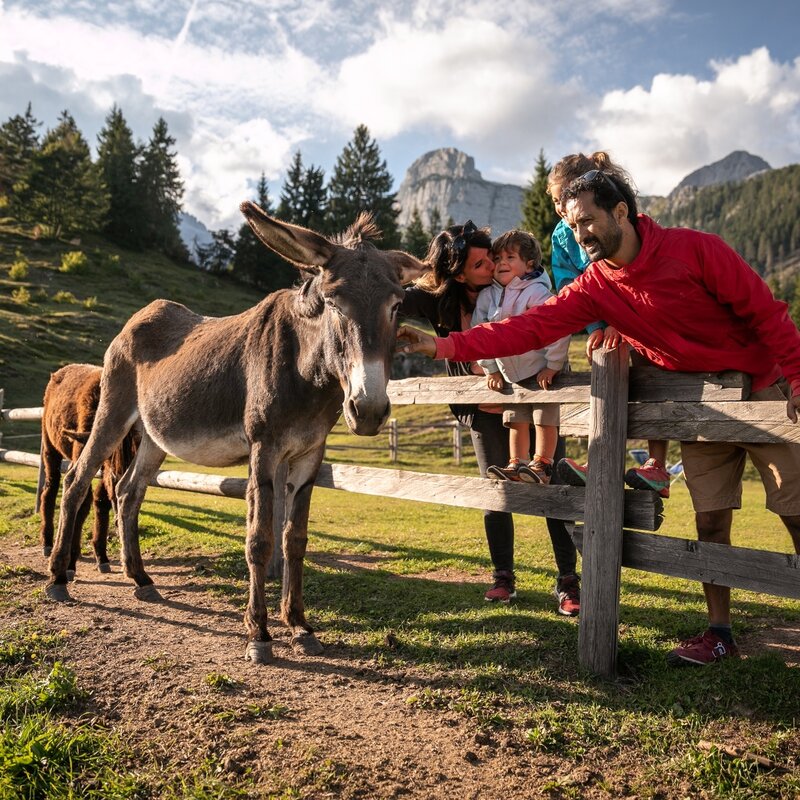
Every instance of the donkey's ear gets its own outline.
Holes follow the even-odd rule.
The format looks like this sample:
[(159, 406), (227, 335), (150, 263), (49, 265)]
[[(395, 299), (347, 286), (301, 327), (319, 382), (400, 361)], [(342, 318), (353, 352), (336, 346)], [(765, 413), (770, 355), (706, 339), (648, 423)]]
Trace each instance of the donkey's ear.
[(404, 251), (393, 250), (384, 253), (397, 268), (399, 280), (403, 285), (417, 279), (430, 270), (430, 266), (426, 263), (421, 261)]
[(240, 209), (257, 237), (261, 242), (282, 257), (299, 267), (323, 267), (330, 261), (337, 247), (326, 238), (312, 231), (299, 226), (280, 221), (269, 216), (257, 205), (249, 201), (240, 204)]

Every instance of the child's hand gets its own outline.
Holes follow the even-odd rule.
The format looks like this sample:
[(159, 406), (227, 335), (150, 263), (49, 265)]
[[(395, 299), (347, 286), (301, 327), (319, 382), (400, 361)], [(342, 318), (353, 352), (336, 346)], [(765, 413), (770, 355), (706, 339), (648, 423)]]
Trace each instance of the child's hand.
[(586, 350), (587, 359), (591, 364), (593, 351), (601, 347), (609, 349), (616, 349), (622, 343), (622, 337), (617, 329), (610, 325), (603, 329), (597, 329), (588, 336)]
[(604, 332), (603, 346), (609, 349), (616, 349), (621, 344), (622, 340), (621, 335), (617, 329), (610, 325), (605, 328)]
[(559, 370), (549, 368), (545, 368), (536, 375), (536, 380), (539, 386), (544, 390), (548, 390), (550, 387), (554, 378), (559, 372)]
[(502, 373), (499, 371), (487, 374), (487, 387), (495, 391), (502, 391), (504, 387), (505, 383)]

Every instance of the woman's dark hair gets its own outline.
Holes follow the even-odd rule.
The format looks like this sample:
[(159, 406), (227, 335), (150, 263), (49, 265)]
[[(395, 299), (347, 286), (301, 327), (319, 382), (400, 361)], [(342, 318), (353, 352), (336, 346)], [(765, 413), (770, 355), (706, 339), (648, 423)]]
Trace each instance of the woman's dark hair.
[(611, 175), (599, 169), (592, 169), (571, 182), (561, 193), (561, 202), (576, 198), (584, 192), (590, 192), (593, 196), (595, 204), (600, 208), (610, 212), (615, 208), (620, 201), (625, 202), (627, 207), (627, 218), (636, 229), (638, 212), (635, 193), (628, 182), (615, 175)]
[(492, 243), (488, 228), (477, 228), (470, 219), (462, 225), (453, 225), (444, 230), (431, 240), (424, 262), (432, 268), (414, 284), (440, 298), (440, 311), (443, 319), (455, 319), (462, 309), (470, 313), (475, 307), (468, 297), (465, 284), (455, 280), (463, 271), (470, 247), (482, 248), (490, 251)]

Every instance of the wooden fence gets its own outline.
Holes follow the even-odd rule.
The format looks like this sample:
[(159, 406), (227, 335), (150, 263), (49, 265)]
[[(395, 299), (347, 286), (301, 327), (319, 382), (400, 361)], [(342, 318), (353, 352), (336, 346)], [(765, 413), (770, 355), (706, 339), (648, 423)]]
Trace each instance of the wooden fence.
[[(561, 376), (548, 393), (527, 382), (506, 389), (503, 403), (562, 403), (561, 430), (566, 435), (588, 436), (590, 468), (586, 487), (534, 486), (469, 477), (440, 475), (348, 465), (322, 464), (316, 486), (402, 499), (557, 518), (574, 523), (573, 534), (583, 554), (579, 662), (596, 674), (611, 677), (616, 671), (619, 616), (619, 591), (622, 566), (673, 576), (800, 599), (800, 556), (666, 537), (655, 534), (662, 522), (663, 502), (655, 492), (626, 490), (623, 481), (626, 438), (688, 441), (800, 442), (800, 427), (788, 421), (784, 402), (746, 402), (750, 387), (740, 373), (698, 374), (668, 373), (648, 366), (629, 369), (626, 348), (594, 351), (592, 373)], [(497, 402), (497, 394), (488, 390), (482, 377), (446, 378), (411, 378), (389, 383), (389, 395), (394, 404), (427, 404)], [(246, 479), (163, 470), (152, 483), (161, 487), (243, 498)], [(37, 465), (39, 456), (0, 449), (0, 460)], [(282, 498), (276, 498), (275, 527), (280, 531), (284, 516)], [(280, 571), (280, 548), (275, 548), (273, 575)], [(3, 411), (4, 418), (25, 418)]]

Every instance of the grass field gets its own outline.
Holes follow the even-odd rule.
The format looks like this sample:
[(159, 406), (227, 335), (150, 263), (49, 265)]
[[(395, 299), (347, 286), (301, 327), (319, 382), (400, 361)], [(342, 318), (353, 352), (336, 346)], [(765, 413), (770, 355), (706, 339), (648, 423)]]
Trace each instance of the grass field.
[[(624, 569), (620, 597), (619, 679), (599, 682), (576, 666), (577, 621), (560, 618), (553, 612), (553, 558), (543, 519), (516, 517), (518, 602), (502, 608), (481, 600), (490, 570), (480, 512), (317, 489), (313, 496), (304, 594), (310, 622), (347, 664), (366, 665), (382, 682), (404, 686), (399, 676), (413, 675), (416, 687), (403, 696), (431, 728), (467, 728), (478, 737), (503, 737), (505, 762), (536, 779), (520, 797), (795, 798), (800, 796), (800, 666), (777, 645), (772, 630), (800, 628), (800, 603), (736, 590), (734, 625), (746, 658), (707, 669), (668, 669), (663, 656), (677, 640), (705, 627), (705, 605), (698, 584)], [(101, 705), (88, 679), (79, 680), (75, 648), (88, 629), (62, 630), (42, 598), (45, 564), (33, 569), (5, 555), (20, 548), (36, 548), (38, 521), (32, 514), (36, 475), (31, 468), (0, 464), (0, 798), (187, 798), (400, 796), (359, 782), (357, 776), (345, 781), (337, 764), (348, 758), (321, 741), (314, 767), (302, 781), (283, 774), (277, 786), (266, 791), (256, 771), (226, 772), (223, 745), (243, 718), (277, 720), (288, 715), (283, 705), (255, 706), (242, 686), (225, 673), (208, 672), (206, 692), (228, 694), (213, 729), (219, 741), (194, 759), (179, 761), (154, 750), (124, 729), (112, 705)], [(122, 318), (155, 296), (177, 297), (205, 313), (232, 313), (253, 303), (258, 297), (219, 280), (123, 252), (119, 263), (101, 253), (85, 275), (75, 277), (57, 272), (61, 252), (71, 248), (9, 236), (0, 240), (0, 267), (24, 246), (32, 266), (25, 281), (31, 301), (20, 305), (10, 294), (21, 282), (0, 273), (0, 385), (7, 390), (6, 406), (38, 405), (49, 371), (61, 363), (85, 360), (97, 363)], [(243, 549), (244, 504), (238, 500), (150, 489), (141, 517), (142, 546), (146, 563), (187, 564), (203, 577), (203, 590), (239, 615), (247, 601), (247, 571)], [(465, 436), (463, 466), (455, 468), (451, 459), (449, 433), (429, 429), (401, 439), (401, 459), (395, 466), (432, 472), (475, 474), (475, 463)], [(760, 484), (748, 480), (743, 509), (735, 515), (734, 540), (740, 546), (791, 552), (789, 537), (766, 511)], [(685, 486), (678, 482), (667, 505), (663, 535), (693, 538), (693, 516)], [(385, 435), (369, 451), (330, 451), (330, 459), (388, 467)], [(400, 420), (429, 423), (450, 418), (444, 408), (396, 408)], [(172, 651), (141, 660), (142, 672), (171, 673), (182, 656)], [(280, 749), (290, 745), (279, 738), (260, 755), (270, 769), (280, 770)], [(766, 769), (749, 756), (724, 756), (723, 746), (742, 750), (771, 760), (778, 768)], [(70, 291), (78, 303), (53, 300), (57, 291)], [(278, 601), (278, 586), (269, 585), (271, 615)], [(338, 431), (331, 441), (365, 444)], [(573, 346), (573, 362), (580, 363), (580, 341)], [(20, 441), (19, 449), (36, 450), (36, 443)], [(497, 797), (492, 784), (479, 797)], [(403, 440), (426, 448), (402, 448)], [(97, 293), (97, 304), (81, 305)]]

